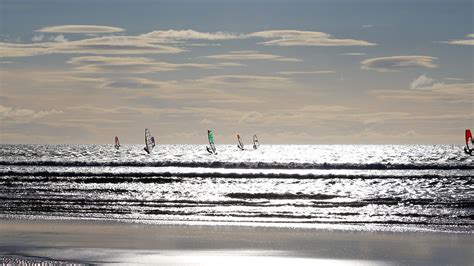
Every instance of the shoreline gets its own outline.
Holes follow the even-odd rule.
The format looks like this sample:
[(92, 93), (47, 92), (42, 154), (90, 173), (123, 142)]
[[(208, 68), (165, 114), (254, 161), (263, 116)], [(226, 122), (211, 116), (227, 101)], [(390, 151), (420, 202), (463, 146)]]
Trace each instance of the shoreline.
[(469, 235), (473, 234), (472, 225), (468, 224), (438, 224), (396, 223), (386, 223), (342, 222), (312, 222), (314, 223), (302, 222), (271, 221), (259, 220), (237, 221), (232, 219), (210, 220), (163, 220), (151, 219), (119, 218), (119, 219), (99, 217), (85, 217), (87, 218), (78, 217), (42, 216), (38, 218), (33, 218), (29, 215), (0, 215), (0, 221), (36, 221), (67, 222), (72, 223), (76, 222), (85, 223), (108, 224), (129, 225), (158, 226), (198, 226), (221, 227), (275, 228), (278, 229), (313, 230), (335, 232), (355, 232), (378, 233), (423, 233), (446, 234), (464, 234)]
[(66, 220), (38, 220), (0, 219), (0, 261), (15, 258), (26, 261), (30, 258), (43, 258), (51, 263), (56, 260), (89, 263), (143, 263), (158, 262), (165, 265), (186, 265), (192, 263), (216, 264), (224, 259), (237, 262), (242, 260), (258, 263), (270, 263), (274, 260), (289, 263), (367, 264), (390, 264), (394, 263), (407, 264), (447, 264), (466, 265), (474, 261), (474, 256), (471, 251), (474, 244), (474, 237), (468, 233), (404, 232), (395, 232), (335, 230), (328, 230), (311, 228), (261, 227), (222, 225), (185, 225), (128, 223), (116, 221)]

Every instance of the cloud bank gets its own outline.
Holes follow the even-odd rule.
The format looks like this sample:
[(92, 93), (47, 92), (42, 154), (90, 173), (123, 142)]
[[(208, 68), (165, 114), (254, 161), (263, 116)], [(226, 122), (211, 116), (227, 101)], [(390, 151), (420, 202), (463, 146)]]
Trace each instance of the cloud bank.
[[(0, 57), (20, 57), (51, 54), (84, 54), (107, 55), (126, 55), (147, 54), (178, 53), (186, 51), (178, 46), (187, 45), (191, 46), (196, 45), (200, 46), (209, 44), (203, 43), (192, 43), (192, 41), (217, 41), (243, 39), (258, 38), (267, 40), (257, 43), (262, 45), (287, 46), (373, 46), (377, 44), (362, 40), (334, 38), (329, 34), (323, 32), (292, 30), (273, 30), (248, 33), (230, 33), (222, 31), (212, 32), (200, 32), (193, 30), (175, 30), (155, 31), (135, 36), (102, 36), (70, 41), (64, 37), (63, 33), (82, 33), (89, 34), (121, 32), (125, 29), (115, 27), (92, 25), (60, 25), (38, 29), (39, 34), (32, 37), (33, 44), (0, 42)], [(226, 54), (212, 55), (208, 58), (235, 60), (247, 60), (254, 59), (296, 62), (301, 60), (276, 55), (234, 51)], [(41, 33), (61, 33), (54, 37), (46, 37)], [(50, 42), (41, 42), (46, 40)]]

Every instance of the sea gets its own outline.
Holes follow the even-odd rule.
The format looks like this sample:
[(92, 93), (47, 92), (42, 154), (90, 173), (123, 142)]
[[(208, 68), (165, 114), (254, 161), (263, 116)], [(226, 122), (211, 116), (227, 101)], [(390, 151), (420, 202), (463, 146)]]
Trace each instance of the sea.
[(243, 151), (235, 145), (216, 145), (217, 154), (209, 154), (204, 145), (157, 145), (150, 155), (145, 152), (142, 145), (123, 145), (118, 151), (111, 145), (11, 145), (1, 144), (0, 151), (0, 219), (38, 219), (89, 220), (155, 224), (214, 225), (313, 228), (332, 230), (404, 231), (472, 233), (474, 228), (474, 156), (465, 155), (461, 145), (261, 145), (257, 150), (247, 145)]

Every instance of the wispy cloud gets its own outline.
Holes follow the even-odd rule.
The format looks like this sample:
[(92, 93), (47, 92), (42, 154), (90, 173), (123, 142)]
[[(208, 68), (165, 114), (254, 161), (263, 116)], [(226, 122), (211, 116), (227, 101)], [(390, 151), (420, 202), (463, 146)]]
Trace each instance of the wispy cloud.
[(341, 55), (356, 56), (362, 56), (367, 54), (365, 53), (344, 53)]
[(191, 68), (212, 69), (230, 66), (242, 66), (241, 64), (231, 63), (216, 63), (212, 64), (192, 63), (179, 63), (158, 62), (149, 58), (141, 57), (116, 57), (94, 56), (85, 56), (81, 57), (74, 57), (67, 62), (76, 66), (74, 70), (79, 72), (90, 73), (101, 73), (108, 72), (112, 73), (116, 72), (137, 73), (147, 73), (163, 71), (171, 71), (186, 68)]
[(444, 80), (453, 81), (462, 81), (465, 79), (459, 78), (453, 78), (449, 77), (447, 78), (443, 78)]
[(337, 72), (330, 70), (315, 70), (313, 71), (284, 71), (275, 73), (275, 74), (280, 75), (297, 75), (314, 74), (333, 74)]
[(60, 42), (49, 42), (30, 44), (0, 43), (0, 56), (7, 57), (13, 57), (30, 56), (46, 54), (87, 54), (110, 55), (144, 54), (180, 53), (186, 50), (166, 45), (155, 44), (150, 40), (145, 38), (129, 36), (107, 36), (103, 37), (91, 38), (74, 41), (68, 41), (63, 38)]
[(286, 88), (292, 81), (291, 79), (282, 77), (270, 76), (243, 75), (242, 75), (221, 75), (217, 76), (210, 76), (199, 79), (195, 81), (201, 84), (209, 86), (216, 86), (222, 88), (238, 88), (253, 89), (257, 88), (264, 89), (271, 89)]
[(272, 40), (258, 43), (264, 45), (289, 46), (374, 46), (377, 44), (368, 42), (363, 40), (347, 39), (340, 39), (334, 38), (329, 34), (322, 32), (311, 31), (289, 30), (271, 30), (269, 31), (263, 31), (251, 33), (246, 36), (249, 37), (255, 37), (267, 39), (271, 39)]
[(160, 93), (164, 96), (169, 93), (163, 93), (163, 91), (157, 89), (168, 88), (173, 83), (169, 82), (164, 82), (151, 80), (146, 78), (130, 77), (125, 78), (115, 78), (107, 79), (104, 83), (100, 85), (101, 88), (112, 89), (117, 89), (134, 90), (136, 91), (142, 89), (148, 90), (150, 89), (154, 89), (156, 93)]
[(369, 91), (369, 94), (376, 96), (377, 98), (384, 99), (393, 100), (395, 99), (400, 100), (424, 102), (436, 102), (436, 101), (455, 104), (461, 103), (472, 104), (474, 97), (472, 93), (474, 83), (462, 83), (454, 84), (434, 83), (431, 81), (424, 86), (409, 90), (375, 90)]
[(265, 54), (254, 51), (232, 51), (227, 53), (214, 55), (204, 56), (206, 58), (226, 60), (269, 60), (278, 61), (293, 62), (297, 62), (302, 61), (301, 59), (284, 57), (284, 56), (269, 54)]
[(141, 36), (155, 39), (159, 42), (166, 43), (170, 43), (189, 40), (206, 40), (210, 41), (242, 39), (251, 38), (256, 38), (271, 39), (268, 41), (258, 43), (260, 44), (266, 45), (289, 46), (373, 46), (377, 44), (362, 40), (333, 38), (330, 34), (322, 32), (293, 30), (276, 30), (262, 31), (250, 33), (232, 33), (219, 31), (217, 32), (200, 32), (188, 29), (189, 30), (177, 30), (155, 31), (141, 35)]
[(445, 43), (456, 45), (470, 45), (470, 46), (474, 45), (474, 34), (469, 34), (465, 36), (468, 39), (464, 39), (452, 40), (444, 42)]
[(93, 90), (106, 81), (106, 79), (102, 77), (90, 77), (79, 75), (76, 73), (68, 70), (62, 71), (50, 70), (46, 68), (41, 70), (35, 69), (23, 69), (5, 70), (0, 72), (0, 76), (2, 77), (2, 89), (0, 92), (9, 95), (20, 95), (21, 98), (32, 100), (31, 104), (44, 104), (44, 100), (39, 102), (35, 100), (39, 93), (43, 97), (48, 98), (47, 93), (54, 91), (53, 95), (59, 96), (59, 92), (63, 92), (73, 90), (70, 88), (83, 88), (89, 90)]
[(26, 44), (8, 43), (0, 42), (0, 56), (3, 57), (17, 57), (32, 56), (37, 55), (44, 54), (48, 53), (46, 51), (49, 49), (52, 44), (50, 43)]
[(189, 40), (209, 40), (207, 41), (225, 40), (238, 39), (245, 38), (245, 36), (241, 34), (231, 33), (219, 31), (217, 32), (200, 32), (193, 30), (190, 29), (186, 30), (166, 30), (154, 31), (140, 35), (143, 37), (155, 39), (156, 41), (165, 43), (169, 42)]
[(87, 33), (85, 34), (92, 33), (113, 33), (125, 31), (124, 29), (116, 27), (105, 26), (91, 25), (60, 25), (58, 26), (44, 27), (36, 31), (38, 32), (49, 33)]
[(471, 91), (474, 87), (474, 83), (458, 83), (446, 84), (438, 81), (425, 75), (421, 75), (410, 82), (409, 89), (395, 90), (372, 90), (368, 93), (381, 99), (417, 101), (430, 102), (441, 101), (449, 103), (472, 103), (474, 100), (474, 96)]
[(45, 37), (45, 35), (43, 34), (36, 34), (32, 37), (32, 41), (34, 42), (38, 42), (42, 41)]
[(63, 34), (60, 34), (56, 36), (49, 36), (47, 37), (43, 34), (36, 34), (32, 37), (32, 41), (35, 42), (40, 42), (44, 40), (46, 40), (54, 42), (64, 42), (68, 41), (64, 36)]
[[(89, 38), (71, 41), (67, 40), (62, 34), (51, 37), (46, 37), (42, 34), (34, 35), (32, 44), (12, 43), (0, 42), (0, 56), (7, 57), (19, 57), (49, 54), (83, 54), (106, 55), (126, 55), (176, 53), (187, 51), (178, 46), (209, 45), (205, 43), (192, 43), (193, 40), (215, 41), (254, 38), (269, 39), (258, 44), (266, 45), (289, 46), (372, 46), (376, 44), (361, 40), (334, 38), (329, 34), (323, 32), (290, 30), (281, 30), (263, 31), (246, 34), (242, 33), (230, 33), (221, 31), (215, 32), (200, 32), (192, 30), (175, 30), (155, 31), (135, 36), (90, 36), (99, 33), (122, 32), (124, 29), (114, 27), (90, 25), (63, 25), (61, 26), (46, 27), (36, 31), (43, 33), (85, 33)], [(226, 54), (212, 55), (208, 58), (236, 60), (248, 60), (253, 59), (297, 62), (301, 59), (291, 58), (271, 54), (231, 52)], [(52, 42), (40, 42), (48, 39)]]
[(413, 89), (417, 89), (429, 86), (430, 85), (434, 82), (434, 79), (430, 78), (425, 75), (421, 75), (413, 81), (410, 85), (410, 88)]
[(29, 122), (46, 116), (64, 113), (61, 111), (55, 110), (55, 109), (43, 111), (37, 111), (30, 109), (18, 108), (14, 108), (0, 105), (0, 120), (4, 122)]
[(434, 57), (426, 56), (391, 56), (389, 57), (382, 57), (369, 59), (361, 62), (361, 68), (363, 69), (374, 70), (380, 72), (394, 72), (405, 69), (410, 68), (435, 68), (438, 66), (432, 61), (438, 58)]
[(66, 42), (68, 41), (64, 36), (63, 34), (58, 34), (60, 35), (50, 37), (49, 40), (56, 42)]
[(84, 104), (86, 105), (82, 105), (67, 107), (66, 110), (85, 112), (95, 114), (105, 114), (103, 113), (112, 114), (144, 114), (142, 115), (151, 114), (158, 114), (162, 112), (162, 109), (145, 107), (102, 107), (104, 106), (99, 107), (88, 104)]

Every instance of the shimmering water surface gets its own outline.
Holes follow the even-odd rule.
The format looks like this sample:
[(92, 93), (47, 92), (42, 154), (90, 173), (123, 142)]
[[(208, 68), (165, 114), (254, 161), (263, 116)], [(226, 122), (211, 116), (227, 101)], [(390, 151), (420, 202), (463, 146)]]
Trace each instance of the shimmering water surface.
[(257, 151), (250, 148), (241, 152), (235, 145), (217, 145), (218, 155), (208, 155), (204, 145), (157, 145), (151, 155), (146, 154), (140, 145), (125, 145), (118, 152), (110, 145), (0, 145), (0, 218), (102, 219), (152, 223), (221, 224), (339, 228), (349, 227), (364, 230), (427, 230), (471, 233), (474, 226), (474, 157), (466, 156), (460, 146), (444, 145), (402, 145), (398, 146), (380, 145), (262, 145)]

